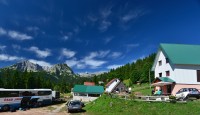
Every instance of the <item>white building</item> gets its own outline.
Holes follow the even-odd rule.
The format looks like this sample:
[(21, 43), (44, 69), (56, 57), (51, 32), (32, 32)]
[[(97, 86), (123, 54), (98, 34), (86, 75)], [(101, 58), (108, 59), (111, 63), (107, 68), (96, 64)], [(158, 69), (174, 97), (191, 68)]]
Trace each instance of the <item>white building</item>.
[(119, 79), (115, 78), (113, 79), (109, 82), (106, 84), (106, 87), (105, 92), (109, 93), (113, 93), (118, 92), (118, 93), (122, 92), (126, 92), (127, 90), (127, 89), (123, 82), (122, 83)]
[(102, 95), (104, 91), (104, 90), (103, 86), (98, 86), (82, 85), (75, 85), (72, 91), (73, 96), (73, 100), (80, 100), (84, 102), (87, 102), (92, 101), (96, 99)]
[(179, 89), (184, 88), (196, 88), (200, 90), (200, 45), (193, 45), (173, 44), (160, 44), (152, 69), (155, 73), (155, 78), (156, 78), (153, 84), (151, 85), (157, 86), (156, 89), (159, 85), (160, 87), (163, 91), (163, 93), (173, 94), (174, 95)]

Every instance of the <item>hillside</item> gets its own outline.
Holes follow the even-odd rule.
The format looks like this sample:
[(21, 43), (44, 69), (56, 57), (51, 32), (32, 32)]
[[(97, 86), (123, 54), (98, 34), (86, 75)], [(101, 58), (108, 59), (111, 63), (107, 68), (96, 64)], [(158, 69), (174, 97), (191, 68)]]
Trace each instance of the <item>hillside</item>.
[(136, 83), (139, 82), (144, 83), (149, 82), (149, 71), (150, 73), (150, 77), (152, 82), (154, 79), (154, 72), (151, 71), (151, 68), (153, 64), (155, 57), (156, 54), (154, 53), (142, 59), (139, 59), (134, 62), (126, 64), (126, 65), (119, 67), (115, 69), (112, 69), (108, 72), (100, 75), (94, 76), (95, 83), (97, 81), (104, 81), (104, 83), (106, 83), (112, 79), (114, 78), (118, 78), (126, 83), (127, 86), (131, 86)]

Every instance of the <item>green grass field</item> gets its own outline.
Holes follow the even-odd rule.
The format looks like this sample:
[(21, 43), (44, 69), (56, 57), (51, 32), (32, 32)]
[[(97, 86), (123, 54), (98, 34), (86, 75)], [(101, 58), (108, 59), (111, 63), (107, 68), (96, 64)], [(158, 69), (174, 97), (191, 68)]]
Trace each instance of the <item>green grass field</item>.
[(97, 114), (102, 115), (106, 114), (107, 115), (111, 114), (120, 115), (200, 115), (200, 101), (193, 101), (186, 103), (178, 103), (172, 104), (174, 103), (155, 102), (150, 102), (152, 103), (147, 102), (143, 102), (131, 100), (127, 100), (115, 98), (111, 98), (110, 96), (104, 95), (103, 96), (93, 102), (90, 103), (85, 106), (87, 107), (83, 108), (87, 111), (86, 114), (97, 115)]
[[(105, 94), (103, 96), (93, 102), (90, 103), (85, 106), (87, 107), (83, 108), (86, 110), (86, 114), (93, 115), (139, 115), (200, 115), (200, 100), (191, 101), (186, 103), (177, 103), (157, 102), (145, 102), (133, 100), (127, 100), (116, 98), (112, 98), (109, 96)], [(135, 92), (139, 92), (143, 95), (151, 95), (151, 91), (149, 87), (149, 84), (142, 84), (140, 85), (135, 85), (132, 87), (132, 91)]]
[[(132, 86), (132, 91), (135, 92), (139, 92), (143, 95), (151, 95), (151, 92), (149, 84), (145, 83), (144, 84), (138, 85), (136, 85), (136, 84)], [(152, 87), (152, 89), (153, 89), (153, 88)]]

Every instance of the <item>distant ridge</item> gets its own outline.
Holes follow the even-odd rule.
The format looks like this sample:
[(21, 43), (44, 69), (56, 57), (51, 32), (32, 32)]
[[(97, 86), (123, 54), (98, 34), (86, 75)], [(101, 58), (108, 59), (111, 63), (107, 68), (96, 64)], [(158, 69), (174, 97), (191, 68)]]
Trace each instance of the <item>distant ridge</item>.
[(35, 64), (27, 60), (24, 61), (20, 62), (19, 62), (13, 65), (3, 68), (1, 69), (7, 69), (5, 68), (16, 70), (21, 71), (23, 72), (27, 70), (28, 72), (32, 71), (33, 72), (38, 72), (43, 71), (47, 72), (51, 74), (61, 75), (63, 74), (67, 74), (71, 75), (74, 74), (74, 73), (70, 67), (66, 64), (56, 64), (51, 67), (46, 66), (42, 66), (38, 64)]

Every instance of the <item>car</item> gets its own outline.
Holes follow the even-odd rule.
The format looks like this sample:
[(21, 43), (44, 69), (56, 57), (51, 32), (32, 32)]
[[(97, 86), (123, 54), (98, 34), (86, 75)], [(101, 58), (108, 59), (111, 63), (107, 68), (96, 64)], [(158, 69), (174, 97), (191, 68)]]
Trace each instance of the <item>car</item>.
[(198, 99), (200, 98), (200, 92), (195, 88), (183, 88), (181, 89), (177, 92), (175, 96), (176, 96), (177, 99), (181, 99), (186, 100), (190, 97), (194, 97)]
[(84, 103), (78, 100), (73, 100), (71, 101), (70, 101), (66, 104), (67, 106), (68, 113), (73, 112), (82, 111), (82, 108), (85, 106)]

